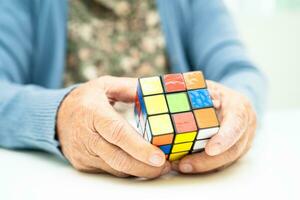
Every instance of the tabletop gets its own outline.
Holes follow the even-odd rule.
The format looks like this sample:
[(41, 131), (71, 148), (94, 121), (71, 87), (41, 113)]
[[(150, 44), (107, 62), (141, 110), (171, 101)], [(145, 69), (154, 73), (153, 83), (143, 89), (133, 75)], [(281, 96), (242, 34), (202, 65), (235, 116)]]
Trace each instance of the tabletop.
[(252, 148), (245, 156), (232, 166), (220, 172), (202, 175), (181, 175), (173, 172), (158, 179), (152, 180), (143, 180), (135, 178), (129, 178), (123, 179), (101, 174), (86, 174), (78, 172), (70, 167), (68, 163), (46, 153), (27, 151), (13, 151), (0, 149), (0, 199), (6, 200), (15, 199), (97, 199), (105, 198), (122, 199), (205, 199), (256, 199), (300, 199), (300, 133), (298, 128), (300, 117), (300, 110), (284, 110), (280, 111), (269, 111), (264, 118), (263, 125), (258, 132)]

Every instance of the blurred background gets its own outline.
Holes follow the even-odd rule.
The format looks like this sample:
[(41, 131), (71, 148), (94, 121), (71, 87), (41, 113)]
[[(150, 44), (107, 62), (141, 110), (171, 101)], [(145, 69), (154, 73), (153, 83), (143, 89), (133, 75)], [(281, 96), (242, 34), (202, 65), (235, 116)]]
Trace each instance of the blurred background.
[(300, 0), (225, 0), (227, 5), (235, 19), (237, 25), (239, 29), (241, 36), (246, 44), (250, 54), (254, 60), (268, 76), (270, 91), (268, 99), (268, 106), (270, 110), (287, 109), (295, 109), (300, 108), (300, 49)]

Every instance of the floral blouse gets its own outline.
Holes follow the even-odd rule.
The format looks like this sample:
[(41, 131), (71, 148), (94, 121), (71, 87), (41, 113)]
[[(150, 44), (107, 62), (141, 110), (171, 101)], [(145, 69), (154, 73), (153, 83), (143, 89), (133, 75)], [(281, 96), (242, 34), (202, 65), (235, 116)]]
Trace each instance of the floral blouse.
[(145, 76), (162, 73), (166, 72), (165, 42), (161, 31), (159, 15), (156, 8), (155, 1), (149, 0), (69, 0), (68, 37), (68, 42), (65, 79), (65, 86), (80, 82), (84, 82), (98, 77), (102, 75), (127, 76), (132, 77)]

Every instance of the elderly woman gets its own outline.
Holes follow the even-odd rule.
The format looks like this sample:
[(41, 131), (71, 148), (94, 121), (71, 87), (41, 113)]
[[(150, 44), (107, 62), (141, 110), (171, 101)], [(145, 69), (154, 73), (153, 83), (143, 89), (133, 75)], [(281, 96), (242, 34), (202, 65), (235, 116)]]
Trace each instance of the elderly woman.
[[(244, 48), (237, 34), (232, 20), (221, 0), (160, 0), (154, 1), (132, 0), (47, 0), (40, 1), (30, 0), (0, 0), (0, 145), (1, 147), (15, 149), (40, 149), (66, 158), (78, 170), (97, 173), (102, 172), (109, 173), (120, 177), (133, 176), (153, 178), (167, 173), (172, 169), (185, 173), (202, 173), (222, 168), (231, 164), (241, 157), (250, 148), (256, 129), (256, 116), (262, 113), (265, 88), (265, 82), (261, 73), (247, 56)], [(208, 89), (214, 93), (214, 102), (221, 124), (219, 133), (208, 142), (204, 152), (186, 156), (179, 161), (171, 163), (165, 160), (164, 154), (158, 148), (143, 140), (114, 107), (115, 102), (133, 103), (136, 89), (136, 79), (127, 77), (150, 75), (168, 72), (182, 72), (202, 69), (208, 79)], [(61, 89), (64, 78), (65, 87)]]

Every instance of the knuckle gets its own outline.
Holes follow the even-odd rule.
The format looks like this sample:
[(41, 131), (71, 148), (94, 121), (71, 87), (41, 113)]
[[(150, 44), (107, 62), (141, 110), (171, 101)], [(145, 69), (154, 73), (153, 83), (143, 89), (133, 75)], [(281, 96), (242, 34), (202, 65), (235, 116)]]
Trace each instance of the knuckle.
[(93, 135), (94, 136), (89, 137), (86, 147), (86, 150), (88, 154), (92, 156), (96, 156), (97, 154), (94, 149), (97, 149), (100, 145), (101, 147), (101, 143), (100, 138)]
[(125, 124), (118, 120), (111, 123), (113, 124), (111, 128), (111, 138), (112, 142), (116, 144), (120, 144), (120, 143), (124, 138), (125, 137), (124, 130)]

